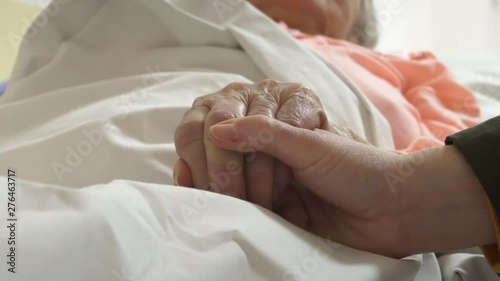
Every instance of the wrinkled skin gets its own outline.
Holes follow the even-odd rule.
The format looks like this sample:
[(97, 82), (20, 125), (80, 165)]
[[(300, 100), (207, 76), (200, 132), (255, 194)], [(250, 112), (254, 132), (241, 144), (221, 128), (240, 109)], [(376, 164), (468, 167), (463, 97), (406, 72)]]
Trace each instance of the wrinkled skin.
[(218, 92), (197, 98), (192, 107), (184, 116), (175, 133), (175, 143), (177, 152), (180, 157), (174, 171), (174, 176), (178, 185), (213, 191), (249, 201), (269, 209), (274, 209), (278, 208), (275, 201), (291, 183), (292, 177), (289, 167), (269, 156), (259, 153), (248, 153), (268, 141), (263, 133), (263, 139), (249, 140), (248, 145), (242, 146), (239, 152), (226, 151), (215, 146), (208, 132), (210, 127), (220, 122), (230, 119), (258, 115), (272, 118), (299, 128), (310, 129), (321, 129), (356, 140), (363, 141), (351, 132), (347, 128), (329, 123), (318, 96), (309, 89), (299, 84), (293, 83), (284, 83), (271, 80), (265, 80), (255, 84), (232, 83)]
[(303, 32), (311, 34), (319, 34), (338, 39), (350, 40), (354, 40), (352, 33), (353, 28), (359, 16), (361, 7), (361, 0), (249, 0), (249, 2), (276, 21), (283, 21), (291, 27), (301, 30)]

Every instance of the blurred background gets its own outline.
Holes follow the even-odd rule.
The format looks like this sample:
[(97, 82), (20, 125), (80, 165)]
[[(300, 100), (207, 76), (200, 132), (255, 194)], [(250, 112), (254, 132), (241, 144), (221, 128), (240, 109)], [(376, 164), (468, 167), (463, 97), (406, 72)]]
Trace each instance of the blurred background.
[[(377, 6), (378, 22), (381, 36), (377, 49), (385, 51), (416, 50), (430, 50), (439, 54), (487, 54), (500, 56), (500, 0), (374, 0)], [(48, 0), (0, 0), (0, 80), (8, 77), (15, 59), (20, 38), (32, 20)], [(309, 0), (294, 0), (298, 1), (311, 1)]]
[(381, 38), (378, 48), (382, 50), (429, 50), (439, 53), (453, 54), (474, 53), (482, 53), (500, 56), (500, 0), (374, 0), (378, 10), (379, 19), (378, 20), (381, 27)]

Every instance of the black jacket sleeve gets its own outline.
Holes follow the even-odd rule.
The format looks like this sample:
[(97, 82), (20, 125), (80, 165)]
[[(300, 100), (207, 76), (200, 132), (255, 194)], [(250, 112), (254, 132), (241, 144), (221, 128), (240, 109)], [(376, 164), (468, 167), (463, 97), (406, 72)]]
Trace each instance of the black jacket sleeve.
[(445, 143), (448, 145), (455, 145), (469, 164), (485, 190), (488, 197), (494, 209), (497, 216), (500, 217), (500, 141), (500, 115), (481, 124), (447, 137)]

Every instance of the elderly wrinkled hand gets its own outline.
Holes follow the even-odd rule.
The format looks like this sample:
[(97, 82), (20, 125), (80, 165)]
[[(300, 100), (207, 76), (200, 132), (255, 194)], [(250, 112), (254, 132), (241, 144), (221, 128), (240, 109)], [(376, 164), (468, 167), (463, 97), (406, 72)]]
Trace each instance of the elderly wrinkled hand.
[(253, 202), (271, 210), (273, 205), (271, 192), (278, 193), (286, 188), (290, 181), (291, 175), (289, 167), (269, 156), (253, 151), (270, 141), (270, 135), (263, 131), (255, 138), (251, 138), (235, 152), (222, 149), (214, 145), (209, 133), (209, 128), (218, 123), (230, 119), (258, 115), (272, 118), (295, 127), (312, 130), (319, 129), (331, 131), (341, 135), (353, 136), (350, 131), (342, 127), (329, 124), (318, 96), (312, 91), (298, 83), (286, 83), (269, 80), (265, 80), (255, 84), (232, 83), (218, 92), (199, 97), (195, 101), (192, 107), (184, 116), (175, 133), (175, 145), (180, 158), (175, 166), (174, 177), (178, 185), (213, 191)]

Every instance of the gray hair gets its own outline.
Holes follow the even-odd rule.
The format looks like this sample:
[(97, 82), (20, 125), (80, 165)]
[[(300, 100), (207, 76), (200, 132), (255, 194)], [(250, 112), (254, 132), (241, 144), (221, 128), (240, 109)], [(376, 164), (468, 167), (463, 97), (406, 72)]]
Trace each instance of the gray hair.
[(363, 0), (361, 9), (359, 17), (355, 25), (354, 24), (353, 32), (355, 43), (359, 44), (359, 45), (371, 48), (375, 47), (378, 41), (378, 25), (375, 8), (372, 0)]

